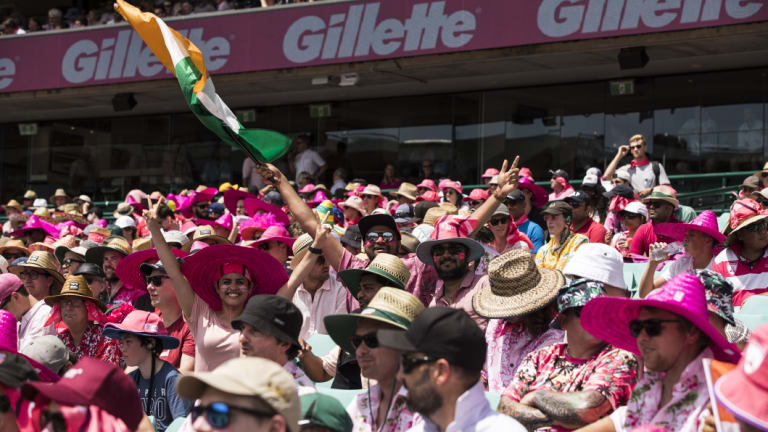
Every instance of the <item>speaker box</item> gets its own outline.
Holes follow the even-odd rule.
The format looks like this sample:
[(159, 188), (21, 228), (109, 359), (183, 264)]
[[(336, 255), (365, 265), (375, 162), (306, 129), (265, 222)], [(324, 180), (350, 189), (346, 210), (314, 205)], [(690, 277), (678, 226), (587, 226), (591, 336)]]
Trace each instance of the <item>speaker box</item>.
[(133, 109), (137, 103), (134, 97), (134, 93), (119, 93), (114, 96), (112, 100), (113, 109), (117, 112), (122, 111), (129, 111)]
[(641, 69), (649, 62), (649, 58), (644, 47), (632, 47), (628, 48), (622, 48), (618, 56), (619, 65), (621, 70), (634, 69)]

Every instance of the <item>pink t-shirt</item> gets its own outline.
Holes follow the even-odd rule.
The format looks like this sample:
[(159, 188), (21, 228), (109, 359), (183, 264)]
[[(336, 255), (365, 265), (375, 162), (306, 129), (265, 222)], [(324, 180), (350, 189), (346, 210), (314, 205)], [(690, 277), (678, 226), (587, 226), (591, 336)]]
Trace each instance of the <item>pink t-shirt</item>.
[(211, 307), (196, 295), (194, 300), (190, 319), (185, 318), (195, 341), (195, 372), (204, 372), (211, 371), (228, 360), (240, 357), (239, 332), (231, 327), (229, 322), (225, 323), (218, 318)]

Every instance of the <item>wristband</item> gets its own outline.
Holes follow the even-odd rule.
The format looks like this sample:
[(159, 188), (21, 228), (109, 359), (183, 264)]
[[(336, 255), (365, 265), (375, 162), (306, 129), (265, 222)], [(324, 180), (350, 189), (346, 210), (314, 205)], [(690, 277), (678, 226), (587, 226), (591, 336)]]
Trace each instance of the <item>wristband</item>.
[(308, 247), (309, 252), (317, 255), (321, 255), (322, 253), (322, 249), (315, 248), (311, 246)]

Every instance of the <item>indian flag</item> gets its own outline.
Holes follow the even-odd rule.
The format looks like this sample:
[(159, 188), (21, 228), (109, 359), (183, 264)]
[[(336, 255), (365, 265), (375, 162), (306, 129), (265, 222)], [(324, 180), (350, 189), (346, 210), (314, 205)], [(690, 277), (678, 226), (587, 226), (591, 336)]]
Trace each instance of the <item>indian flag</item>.
[(207, 71), (202, 52), (190, 41), (171, 28), (161, 19), (151, 13), (144, 12), (122, 0), (116, 0), (115, 8), (141, 37), (162, 64), (176, 76), (184, 96), (191, 110), (203, 124), (225, 142), (242, 147), (256, 162), (271, 162), (283, 156), (289, 148), (291, 139), (275, 131), (256, 129), (247, 129), (239, 122), (234, 114), (216, 92), (214, 85)]

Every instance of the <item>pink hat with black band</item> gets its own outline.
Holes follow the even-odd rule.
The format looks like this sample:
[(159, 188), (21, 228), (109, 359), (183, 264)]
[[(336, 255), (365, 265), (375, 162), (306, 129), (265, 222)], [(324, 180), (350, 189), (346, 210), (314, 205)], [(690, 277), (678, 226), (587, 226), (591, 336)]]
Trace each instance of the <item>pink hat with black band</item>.
[(432, 248), (440, 244), (447, 243), (456, 243), (460, 244), (468, 249), (467, 263), (476, 260), (483, 256), (485, 251), (480, 243), (468, 237), (477, 225), (477, 219), (465, 218), (453, 215), (446, 215), (439, 218), (435, 224), (435, 228), (430, 236), (430, 240), (420, 243), (416, 250), (416, 255), (423, 263), (431, 266), (435, 265), (432, 253)]
[(661, 223), (655, 226), (656, 234), (666, 236), (672, 238), (677, 241), (683, 241), (686, 231), (691, 230), (701, 232), (713, 238), (716, 244), (722, 243), (727, 238), (718, 230), (717, 217), (713, 211), (705, 210), (698, 215), (689, 223)]
[(461, 182), (447, 179), (440, 182), (439, 187), (444, 194), (446, 189), (452, 189), (458, 192), (459, 195), (463, 194), (463, 190)]
[(244, 202), (244, 207), (247, 214), (253, 218), (258, 213), (268, 213), (273, 214), (277, 222), (285, 226), (290, 225), (290, 220), (285, 212), (278, 206), (266, 202), (257, 198), (247, 197)]
[(484, 189), (481, 189), (477, 188), (472, 190), (468, 196), (463, 199), (465, 201), (473, 201), (484, 200), (488, 199), (488, 191)]
[(715, 384), (714, 389), (717, 400), (738, 419), (760, 430), (768, 430), (768, 388), (768, 324), (763, 324), (753, 332), (737, 368), (720, 378)]
[(164, 350), (177, 348), (180, 344), (179, 338), (170, 336), (161, 318), (156, 314), (141, 310), (132, 310), (124, 319), (121, 323), (106, 323), (102, 334), (106, 337), (119, 340), (122, 334), (130, 334), (141, 337), (147, 337), (156, 339), (160, 341)]
[(491, 178), (499, 174), (499, 170), (495, 168), (487, 168), (481, 177), (483, 179), (487, 178)]
[(699, 278), (689, 273), (684, 273), (674, 277), (660, 288), (652, 292), (644, 299), (635, 299), (612, 297), (602, 297), (591, 300), (584, 308), (581, 315), (581, 325), (592, 335), (614, 346), (641, 355), (636, 339), (630, 332), (629, 323), (638, 317), (641, 308), (648, 307), (663, 309), (685, 318), (704, 333), (710, 340), (715, 359), (735, 363), (740, 359), (739, 348), (729, 342), (709, 322), (709, 314), (705, 296), (705, 287)]
[[(146, 284), (145, 279), (140, 270), (140, 265), (149, 261), (158, 259), (158, 254), (156, 249), (152, 248), (131, 253), (119, 261), (115, 270), (117, 277), (126, 284), (129, 288), (140, 289), (146, 291)], [(173, 248), (171, 251), (177, 258), (184, 258), (189, 254), (185, 251)]]

